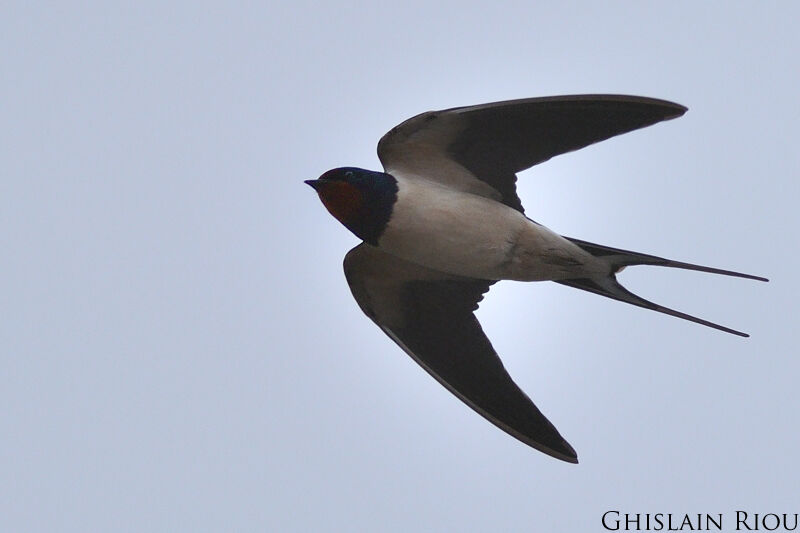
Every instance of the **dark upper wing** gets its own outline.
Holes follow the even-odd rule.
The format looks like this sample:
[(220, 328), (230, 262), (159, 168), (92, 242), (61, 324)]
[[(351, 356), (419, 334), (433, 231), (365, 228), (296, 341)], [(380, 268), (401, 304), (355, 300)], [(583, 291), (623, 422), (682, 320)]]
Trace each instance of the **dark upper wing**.
[(423, 113), (405, 121), (388, 132), (378, 143), (378, 155), (387, 172), (396, 172), (422, 176), (441, 181), (452, 187), (494, 198), (520, 211), (524, 211), (515, 189), (516, 173), (560, 154), (579, 149), (611, 137), (683, 115), (687, 109), (681, 105), (666, 101), (642, 97), (618, 95), (572, 95), (516, 100)]
[(397, 258), (367, 244), (361, 244), (350, 251), (344, 261), (345, 274), (355, 299), (363, 311), (390, 337), (439, 382), (477, 412), (514, 437), (536, 449), (561, 460), (578, 463), (575, 451), (509, 376), (473, 313), (482, 297), (493, 282), (455, 276), (422, 267)]

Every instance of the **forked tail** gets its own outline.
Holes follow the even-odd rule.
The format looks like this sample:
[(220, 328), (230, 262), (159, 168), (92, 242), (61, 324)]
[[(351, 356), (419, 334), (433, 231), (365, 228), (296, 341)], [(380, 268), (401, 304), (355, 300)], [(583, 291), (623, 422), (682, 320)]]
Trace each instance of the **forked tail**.
[(640, 265), (651, 265), (692, 270), (757, 280), (765, 282), (769, 280), (763, 277), (675, 261), (655, 256), (608, 247), (571, 238), (564, 237), (596, 257), (603, 257), (611, 263), (614, 272), (604, 279), (587, 279), (589, 278), (560, 280), (556, 281), (562, 284), (591, 292), (617, 300), (648, 309), (687, 320), (726, 332), (748, 338), (748, 334), (717, 324), (653, 303), (638, 296), (625, 289), (616, 279), (615, 274), (627, 266)]

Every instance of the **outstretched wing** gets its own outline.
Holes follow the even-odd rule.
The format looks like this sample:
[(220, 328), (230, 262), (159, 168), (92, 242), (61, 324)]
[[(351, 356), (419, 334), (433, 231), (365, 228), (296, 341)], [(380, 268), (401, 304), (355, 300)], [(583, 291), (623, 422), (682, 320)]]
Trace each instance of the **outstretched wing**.
[(515, 100), (423, 113), (405, 121), (384, 135), (378, 145), (378, 155), (387, 172), (421, 177), (442, 182), (451, 187), (492, 198), (522, 212), (523, 208), (516, 192), (516, 173), (560, 154), (576, 150), (611, 137), (683, 115), (687, 109), (681, 105), (666, 101), (642, 97), (618, 95), (573, 95)]
[(526, 395), (512, 380), (482, 329), (474, 313), (482, 296), (494, 282), (451, 275), (422, 267), (395, 257), (367, 244), (361, 244), (350, 251), (344, 259), (345, 274), (352, 292), (361, 309), (391, 338), (432, 376), (460, 399), (495, 425), (526, 444), (544, 453), (568, 462), (577, 463), (576, 453)]

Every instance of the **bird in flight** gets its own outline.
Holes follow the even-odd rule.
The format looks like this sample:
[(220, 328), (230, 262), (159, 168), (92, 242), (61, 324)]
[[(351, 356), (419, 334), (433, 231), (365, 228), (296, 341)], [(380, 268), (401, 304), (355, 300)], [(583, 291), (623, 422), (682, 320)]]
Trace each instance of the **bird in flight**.
[(306, 183), (315, 189), (327, 210), (363, 242), (346, 254), (343, 271), (360, 309), (436, 380), (482, 416), (523, 443), (560, 460), (577, 463), (576, 452), (522, 390), (512, 381), (474, 314), (484, 294), (497, 280), (552, 281), (744, 337), (749, 335), (651, 302), (626, 290), (615, 277), (627, 265), (656, 265), (766, 281), (761, 277), (666, 259), (562, 236), (526, 216), (516, 190), (516, 173), (559, 155), (640, 128), (684, 115), (686, 107), (664, 100), (622, 95), (573, 95), (515, 100), (422, 113), (393, 128), (378, 142), (378, 154), (385, 172), (349, 167), (335, 168)]

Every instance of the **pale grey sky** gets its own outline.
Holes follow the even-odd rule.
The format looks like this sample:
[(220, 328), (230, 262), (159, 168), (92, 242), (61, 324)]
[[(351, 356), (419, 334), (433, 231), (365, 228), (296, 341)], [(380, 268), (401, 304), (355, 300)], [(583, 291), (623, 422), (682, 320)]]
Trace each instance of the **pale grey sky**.
[[(460, 1), (344, 4), (305, 2), (262, 3), (146, 2), (6, 3), (0, 17), (0, 313), (0, 521), (5, 531), (520, 531), (599, 531), (603, 511), (696, 513), (797, 512), (800, 433), (798, 428), (797, 271), (800, 50), (797, 3), (561, 3), (557, 9), (522, 1), (497, 7)], [(478, 316), (513, 376), (578, 451), (581, 465), (568, 465), (536, 452), (487, 423), (435, 382), (361, 314), (345, 283), (340, 261), (357, 240), (325, 211), (303, 181), (341, 164), (379, 168), (374, 146), (385, 130), (420, 111), (523, 97), (596, 92), (625, 93), (668, 99), (690, 107), (686, 116), (555, 159), (520, 176), (519, 193), (530, 216), (563, 234), (595, 242), (770, 277), (770, 284), (652, 268), (629, 269), (622, 279), (644, 297), (752, 334), (746, 340), (550, 283), (500, 283), (486, 296)]]

